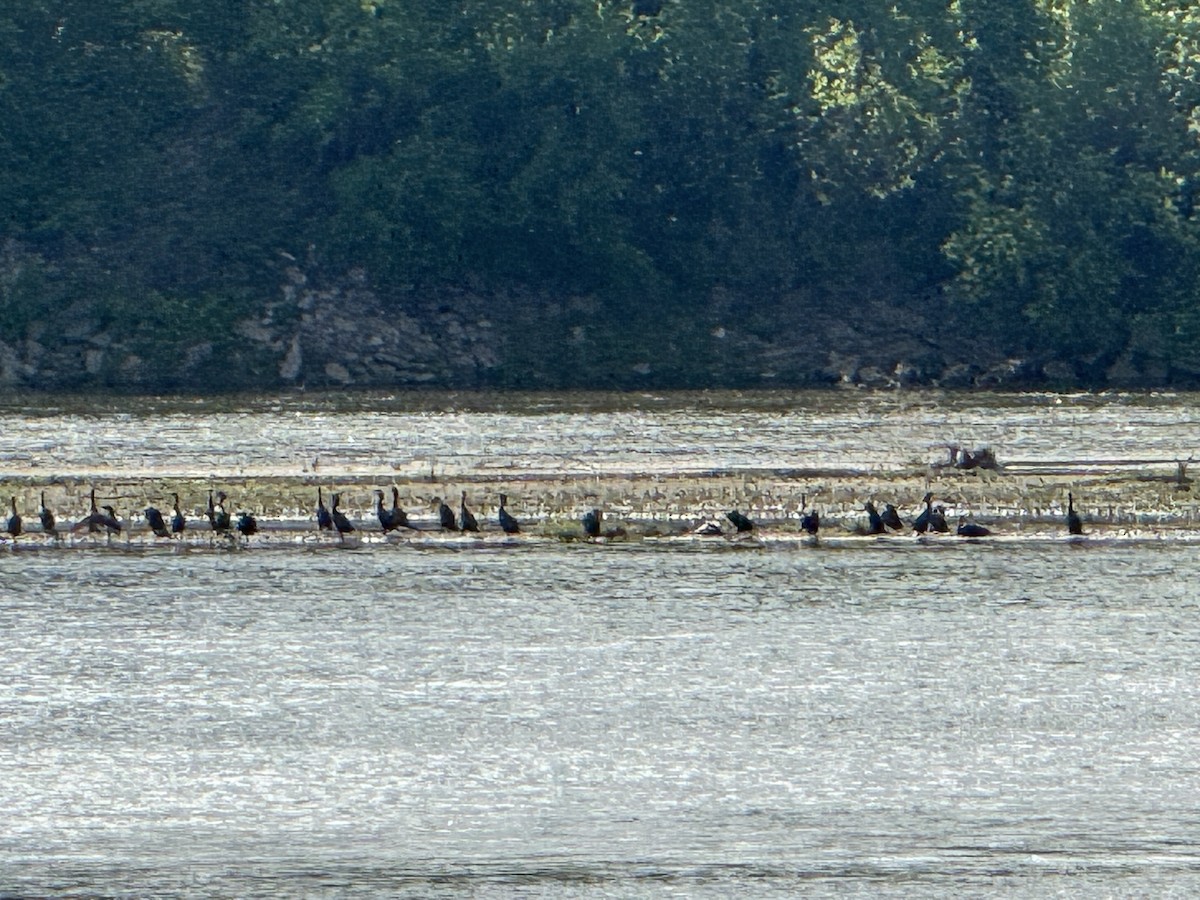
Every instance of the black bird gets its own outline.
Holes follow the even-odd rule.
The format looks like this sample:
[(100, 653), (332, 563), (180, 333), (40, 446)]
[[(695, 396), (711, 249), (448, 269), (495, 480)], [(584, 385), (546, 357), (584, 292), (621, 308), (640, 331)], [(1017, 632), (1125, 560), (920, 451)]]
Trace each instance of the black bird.
[(250, 512), (240, 512), (236, 524), (236, 528), (244, 537), (248, 538), (258, 531), (258, 524), (256, 519)]
[(466, 501), (466, 492), (464, 489), (461, 494), (461, 499), (459, 523), (461, 532), (479, 532), (479, 527), (476, 517), (469, 511)]
[(149, 526), (157, 537), (170, 537), (171, 533), (168, 529), (167, 525), (160, 511), (153, 506), (149, 506), (144, 511), (145, 518)]
[(209, 493), (208, 506), (206, 511), (212, 530), (219, 533), (228, 533), (231, 526), (231, 515), (224, 509), (224, 502), (228, 495), (219, 490), (216, 495), (216, 502), (214, 505), (213, 493), (210, 489)]
[(1083, 535), (1083, 526), (1081, 518), (1075, 511), (1073, 504), (1073, 494), (1069, 491), (1068, 498), (1067, 525), (1069, 534), (1074, 535)]
[(338, 532), (340, 538), (344, 541), (346, 533), (354, 532), (355, 528), (346, 515), (339, 510), (339, 506), (341, 498), (340, 492), (332, 495), (332, 503), (331, 516), (335, 530)]
[(175, 534), (181, 534), (186, 530), (187, 524), (186, 518), (180, 509), (178, 493), (173, 494), (173, 514), (171, 522), (171, 531)]
[(109, 536), (122, 531), (122, 525), (116, 517), (113, 507), (108, 505), (102, 507), (103, 512), (97, 507), (94, 487), (90, 493), (90, 514), (71, 528), (72, 532), (77, 532), (86, 528), (89, 533), (94, 533), (104, 530)]
[(914, 533), (925, 534), (929, 529), (932, 516), (932, 492), (927, 492), (923, 499), (924, 509), (914, 521), (913, 528)]
[(52, 512), (45, 506), (44, 493), (43, 491), (40, 496), (40, 501), (39, 516), (43, 533), (58, 539), (55, 517)]
[(755, 527), (755, 523), (750, 519), (735, 509), (726, 513), (726, 518), (735, 526), (737, 533), (743, 533), (752, 532)]
[(866, 501), (864, 507), (868, 516), (868, 523), (865, 533), (869, 535), (878, 535), (886, 533), (886, 527), (883, 520), (872, 501)]
[(587, 536), (592, 538), (599, 537), (602, 520), (602, 512), (598, 509), (592, 509), (582, 517), (582, 524), (584, 531)]
[(502, 529), (507, 534), (516, 534), (520, 532), (520, 527), (518, 521), (506, 509), (507, 496), (503, 493), (499, 495), (499, 502), (498, 519)]
[(992, 533), (989, 529), (977, 523), (966, 522), (966, 516), (960, 516), (957, 531), (958, 536), (973, 538), (990, 536)]
[(811, 511), (806, 511), (806, 496), (802, 494), (800, 528), (807, 534), (814, 537), (818, 536), (820, 525), (820, 518), (819, 514), (815, 509)]
[(332, 531), (334, 526), (332, 518), (324, 503), (321, 489), (318, 485), (318, 504), (316, 514), (317, 523), (319, 531)]
[(452, 509), (443, 501), (439, 498), (434, 498), (438, 505), (440, 527), (444, 530), (457, 531), (458, 529), (455, 517)]
[(5, 530), (14, 538), (20, 535), (23, 530), (22, 519), (17, 510), (16, 499), (15, 496), (11, 498), (11, 514), (7, 521)]
[(896, 531), (900, 531), (904, 530), (904, 523), (894, 505), (886, 502), (884, 510), (880, 515), (883, 523), (887, 528)]
[(390, 512), (392, 520), (396, 527), (416, 528), (409, 523), (406, 512), (402, 509), (399, 503), (399, 490), (394, 484), (391, 488), (392, 498), (392, 506)]
[(408, 524), (406, 513), (398, 505), (398, 490), (393, 486), (393, 504), (390, 510), (385, 509), (383, 505), (384, 495), (383, 491), (378, 489), (374, 491), (376, 498), (376, 514), (381, 527), (385, 534), (398, 528), (405, 527), (412, 527)]
[(930, 523), (930, 530), (940, 533), (948, 533), (950, 529), (945, 516), (945, 506), (938, 505), (933, 508)]

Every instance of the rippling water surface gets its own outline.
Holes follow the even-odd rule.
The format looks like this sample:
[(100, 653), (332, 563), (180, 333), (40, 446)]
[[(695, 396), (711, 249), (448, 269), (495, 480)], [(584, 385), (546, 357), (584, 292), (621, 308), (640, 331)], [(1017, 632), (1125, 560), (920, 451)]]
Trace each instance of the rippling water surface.
[[(659, 541), (601, 544), (534, 539), (356, 544), (271, 542), (241, 550), (127, 544), (0, 548), (0, 894), (307, 896), (361, 894), (720, 896), (775, 894), (1185, 896), (1200, 890), (1200, 608), (1196, 543), (1148, 535), (961, 542), (954, 539)], [(1126, 456), (1178, 452), (1190, 407), (1150, 401), (1133, 409), (1140, 428), (1110, 450)], [(566, 457), (554, 409), (510, 427), (532, 448), (529, 431), (546, 430), (542, 461)], [(1017, 435), (1031, 408), (991, 406), (979, 421)], [(733, 452), (738, 441), (694, 411), (689, 425)], [(1082, 435), (1109, 433), (1120, 411), (1102, 404), (1098, 425), (1083, 414)], [(766, 419), (804, 417), (768, 408), (743, 413), (756, 434)], [(134, 457), (113, 452), (103, 464), (137, 474)], [(496, 414), (461, 413), (463, 433)], [(53, 452), (86, 465), (84, 452), (68, 443)], [(279, 460), (300, 448), (271, 445), (264, 452)], [(9, 412), (29, 434), (40, 422)], [(190, 421), (190, 441), (208, 426)], [(133, 415), (130, 432), (150, 427)]]

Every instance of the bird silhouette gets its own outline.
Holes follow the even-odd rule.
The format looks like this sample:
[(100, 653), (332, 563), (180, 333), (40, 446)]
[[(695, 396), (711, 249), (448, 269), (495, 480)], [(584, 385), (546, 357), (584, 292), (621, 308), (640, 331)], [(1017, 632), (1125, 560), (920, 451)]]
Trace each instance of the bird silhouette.
[(391, 509), (385, 509), (383, 504), (384, 498), (384, 491), (377, 489), (374, 492), (376, 496), (375, 512), (381, 527), (385, 534), (393, 530), (403, 527), (412, 527), (408, 524), (406, 513), (398, 506), (398, 490), (393, 486), (393, 504)]
[(210, 522), (211, 529), (215, 532), (224, 534), (229, 532), (231, 525), (231, 515), (224, 507), (224, 502), (228, 496), (222, 491), (216, 492), (216, 502), (214, 503), (213, 493), (210, 489), (208, 499), (207, 516)]
[(977, 523), (968, 522), (965, 516), (960, 516), (957, 528), (958, 536), (974, 538), (990, 536), (993, 533), (987, 528)]
[(520, 532), (520, 527), (518, 521), (506, 509), (507, 496), (502, 493), (499, 496), (498, 519), (502, 529), (507, 534), (516, 534)]
[(462, 532), (479, 532), (479, 527), (476, 517), (471, 513), (467, 506), (466, 497), (466, 492), (464, 489), (461, 494), (461, 500), (459, 522), (459, 527)]
[(920, 534), (925, 534), (929, 529), (932, 516), (932, 492), (927, 492), (922, 501), (924, 509), (913, 522), (913, 532)]
[(886, 527), (881, 516), (872, 501), (865, 501), (864, 506), (868, 516), (868, 523), (864, 533), (870, 535), (878, 535), (886, 533)]
[(56, 527), (56, 521), (54, 516), (50, 509), (46, 507), (44, 492), (40, 493), (40, 501), (39, 516), (43, 533), (51, 536), (57, 539), (59, 537)]
[(332, 518), (323, 501), (322, 489), (318, 485), (318, 502), (316, 514), (317, 523), (319, 531), (332, 531), (334, 526)]
[(803, 531), (809, 535), (815, 537), (818, 535), (820, 526), (820, 518), (819, 514), (815, 509), (811, 511), (806, 511), (806, 495), (802, 495), (801, 504), (801, 515), (800, 526)]
[(933, 508), (931, 515), (929, 529), (939, 533), (948, 533), (950, 529), (945, 516), (945, 506), (938, 505)]
[(458, 528), (453, 510), (440, 498), (434, 498), (434, 502), (438, 504), (439, 521), (441, 529), (451, 531), (457, 531)]
[(602, 521), (602, 512), (598, 509), (594, 508), (585, 514), (582, 518), (581, 522), (586, 536), (593, 538), (599, 537)]
[(745, 533), (752, 532), (755, 527), (755, 523), (745, 515), (735, 509), (726, 513), (726, 518), (735, 526), (737, 533)]
[(6, 532), (14, 538), (22, 534), (23, 530), (22, 517), (18, 514), (16, 500), (15, 496), (11, 498), (11, 514), (8, 519), (6, 525)]
[(144, 515), (149, 526), (153, 532), (157, 537), (170, 537), (171, 533), (167, 526), (162, 514), (155, 506), (148, 506), (144, 511)]
[(254, 515), (249, 512), (240, 512), (236, 524), (236, 528), (246, 539), (258, 532), (258, 524)]
[(346, 515), (340, 511), (339, 506), (341, 499), (340, 493), (334, 493), (332, 496), (331, 518), (335, 529), (338, 533), (340, 539), (344, 541), (346, 534), (353, 532), (355, 528)]
[(90, 511), (88, 515), (77, 523), (71, 529), (73, 533), (86, 529), (90, 533), (94, 533), (104, 530), (108, 536), (122, 531), (122, 525), (116, 516), (114, 508), (108, 504), (99, 509), (96, 502), (95, 489), (93, 488), (90, 493)]
[(1066, 519), (1069, 535), (1083, 535), (1083, 524), (1081, 519), (1074, 509), (1073, 500), (1073, 492), (1068, 492), (1068, 510)]
[(886, 503), (883, 511), (880, 515), (882, 521), (886, 528), (896, 531), (900, 531), (904, 530), (904, 523), (895, 506), (890, 503)]
[(399, 492), (396, 486), (392, 485), (391, 489), (392, 499), (392, 506), (390, 510), (391, 519), (396, 527), (411, 528), (415, 528), (409, 522), (405, 510), (401, 508), (399, 501)]
[(173, 515), (171, 521), (171, 530), (173, 534), (181, 535), (186, 530), (187, 524), (186, 518), (182, 512), (180, 506), (178, 493), (173, 495)]

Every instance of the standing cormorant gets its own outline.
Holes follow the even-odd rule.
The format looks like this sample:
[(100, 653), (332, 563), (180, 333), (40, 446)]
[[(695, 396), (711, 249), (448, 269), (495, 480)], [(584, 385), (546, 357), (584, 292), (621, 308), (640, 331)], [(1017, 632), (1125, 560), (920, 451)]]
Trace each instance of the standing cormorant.
[(886, 533), (886, 527), (882, 518), (872, 501), (865, 501), (864, 506), (868, 516), (868, 524), (865, 533), (869, 535), (878, 535)]
[(236, 529), (247, 539), (252, 535), (256, 533), (258, 529), (258, 524), (254, 515), (249, 512), (240, 512), (236, 524)]
[(21, 534), (23, 530), (22, 519), (17, 510), (16, 499), (14, 495), (11, 499), (11, 514), (6, 523), (6, 532), (15, 538)]
[(438, 508), (440, 527), (444, 530), (453, 531), (457, 531), (458, 529), (453, 510), (441, 499), (435, 497), (434, 502), (438, 504)]
[(800, 526), (801, 530), (811, 536), (815, 537), (818, 535), (820, 526), (820, 518), (819, 514), (815, 509), (811, 511), (806, 511), (806, 495), (802, 494), (801, 505), (801, 515)]
[(391, 489), (392, 499), (392, 506), (390, 511), (391, 519), (395, 527), (414, 528), (409, 522), (406, 512), (401, 507), (399, 501), (399, 492), (396, 486), (392, 485)]
[(743, 533), (752, 532), (756, 526), (753, 521), (736, 509), (726, 512), (726, 518), (735, 526), (737, 533)]
[(904, 530), (904, 523), (894, 505), (890, 503), (886, 503), (883, 511), (880, 515), (883, 523), (887, 528), (896, 531), (900, 531)]
[(945, 516), (945, 507), (940, 505), (933, 508), (929, 524), (930, 530), (940, 533), (948, 533), (950, 529)]
[(406, 513), (398, 506), (398, 490), (393, 486), (393, 504), (390, 510), (385, 509), (383, 505), (384, 497), (384, 492), (378, 489), (374, 491), (376, 498), (375, 511), (382, 530), (385, 534), (398, 528), (405, 527), (412, 527), (408, 524)]
[(346, 515), (339, 510), (339, 506), (341, 498), (340, 493), (334, 493), (332, 496), (331, 518), (335, 529), (338, 532), (340, 539), (344, 541), (346, 533), (354, 532), (355, 528)]
[(179, 503), (179, 498), (177, 492), (173, 496), (173, 514), (171, 522), (171, 530), (173, 534), (181, 535), (186, 530), (187, 524), (186, 518), (182, 512)]
[(1083, 524), (1081, 518), (1075, 511), (1073, 504), (1073, 493), (1068, 492), (1068, 504), (1067, 521), (1068, 531), (1070, 535), (1083, 535)]
[(602, 520), (602, 512), (598, 509), (594, 508), (585, 514), (582, 518), (581, 522), (586, 536), (593, 538), (599, 537)]
[(506, 509), (507, 496), (502, 493), (499, 496), (498, 519), (502, 529), (507, 534), (516, 534), (520, 532), (520, 527), (518, 521)]
[(918, 534), (925, 534), (929, 529), (932, 516), (932, 492), (927, 492), (922, 501), (924, 509), (914, 521), (913, 527), (913, 531)]
[(224, 502), (227, 496), (223, 491), (217, 491), (216, 496), (216, 501), (214, 505), (213, 492), (209, 490), (208, 506), (206, 511), (212, 531), (219, 533), (228, 533), (231, 526), (231, 517), (224, 507)]
[(332, 518), (323, 501), (322, 489), (318, 485), (318, 502), (316, 516), (319, 531), (332, 531), (334, 526)]
[(479, 527), (476, 517), (470, 512), (467, 506), (466, 497), (466, 492), (464, 489), (461, 493), (461, 499), (459, 523), (461, 532), (479, 532)]
[(86, 528), (89, 533), (95, 533), (103, 529), (110, 538), (112, 534), (121, 532), (122, 526), (115, 514), (114, 507), (107, 505), (102, 507), (103, 512), (97, 507), (95, 493), (94, 487), (90, 493), (90, 514), (72, 527), (72, 533)]
[(53, 514), (45, 505), (44, 490), (40, 496), (40, 501), (39, 516), (43, 533), (51, 536), (57, 539), (58, 537), (55, 518)]
[(157, 537), (170, 537), (171, 533), (160, 511), (155, 506), (148, 506), (144, 511), (144, 515), (149, 526), (153, 532)]

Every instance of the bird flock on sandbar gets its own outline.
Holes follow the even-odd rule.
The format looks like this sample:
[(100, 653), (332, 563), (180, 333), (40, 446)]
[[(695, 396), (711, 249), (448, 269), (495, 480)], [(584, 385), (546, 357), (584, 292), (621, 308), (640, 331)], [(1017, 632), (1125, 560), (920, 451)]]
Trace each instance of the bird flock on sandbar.
[[(849, 529), (850, 534), (877, 536), (910, 532), (917, 535), (952, 533), (944, 506), (934, 504), (934, 494), (928, 491), (922, 499), (920, 511), (909, 525), (892, 503), (884, 503), (881, 511), (872, 499), (863, 504), (866, 520)], [(248, 539), (259, 531), (258, 519), (245, 510), (235, 516), (225, 507), (229, 496), (222, 490), (209, 490), (204, 514), (209, 534), (222, 537)], [(69, 535), (102, 535), (109, 538), (127, 531), (112, 505), (98, 505), (94, 487), (90, 492), (90, 511), (67, 529)], [(317, 531), (335, 534), (341, 543), (360, 528), (340, 509), (341, 493), (330, 493), (328, 506), (322, 486), (316, 489), (315, 520)], [(169, 518), (155, 506), (147, 506), (143, 512), (145, 525), (156, 538), (182, 538), (186, 532), (197, 530), (181, 509), (179, 494), (175, 492)], [(385, 491), (374, 489), (374, 514), (384, 536), (402, 529), (425, 531), (427, 526), (411, 521), (405, 509), (401, 507), (398, 487), (391, 486), (391, 506), (387, 506)], [(478, 534), (483, 528), (467, 503), (467, 491), (461, 491), (458, 513), (440, 498), (436, 498), (439, 531)], [(730, 537), (749, 535), (759, 527), (752, 519), (736, 508), (724, 513), (724, 521), (709, 518), (690, 531), (692, 535)], [(585, 540), (618, 539), (627, 536), (623, 526), (605, 528), (604, 513), (599, 507), (587, 510), (579, 520)], [(816, 541), (823, 527), (819, 511), (808, 508), (807, 495), (801, 495), (799, 531)], [(523, 526), (507, 507), (508, 496), (501, 492), (495, 522), (505, 535), (521, 535)], [(38, 513), (41, 534), (57, 540), (63, 539), (53, 512), (48, 508), (42, 491)], [(954, 533), (963, 538), (987, 538), (994, 531), (961, 515)], [(3, 532), (14, 540), (27, 531), (14, 495)], [(1065, 524), (1069, 535), (1083, 535), (1083, 521), (1075, 509), (1073, 493), (1068, 491)]]

